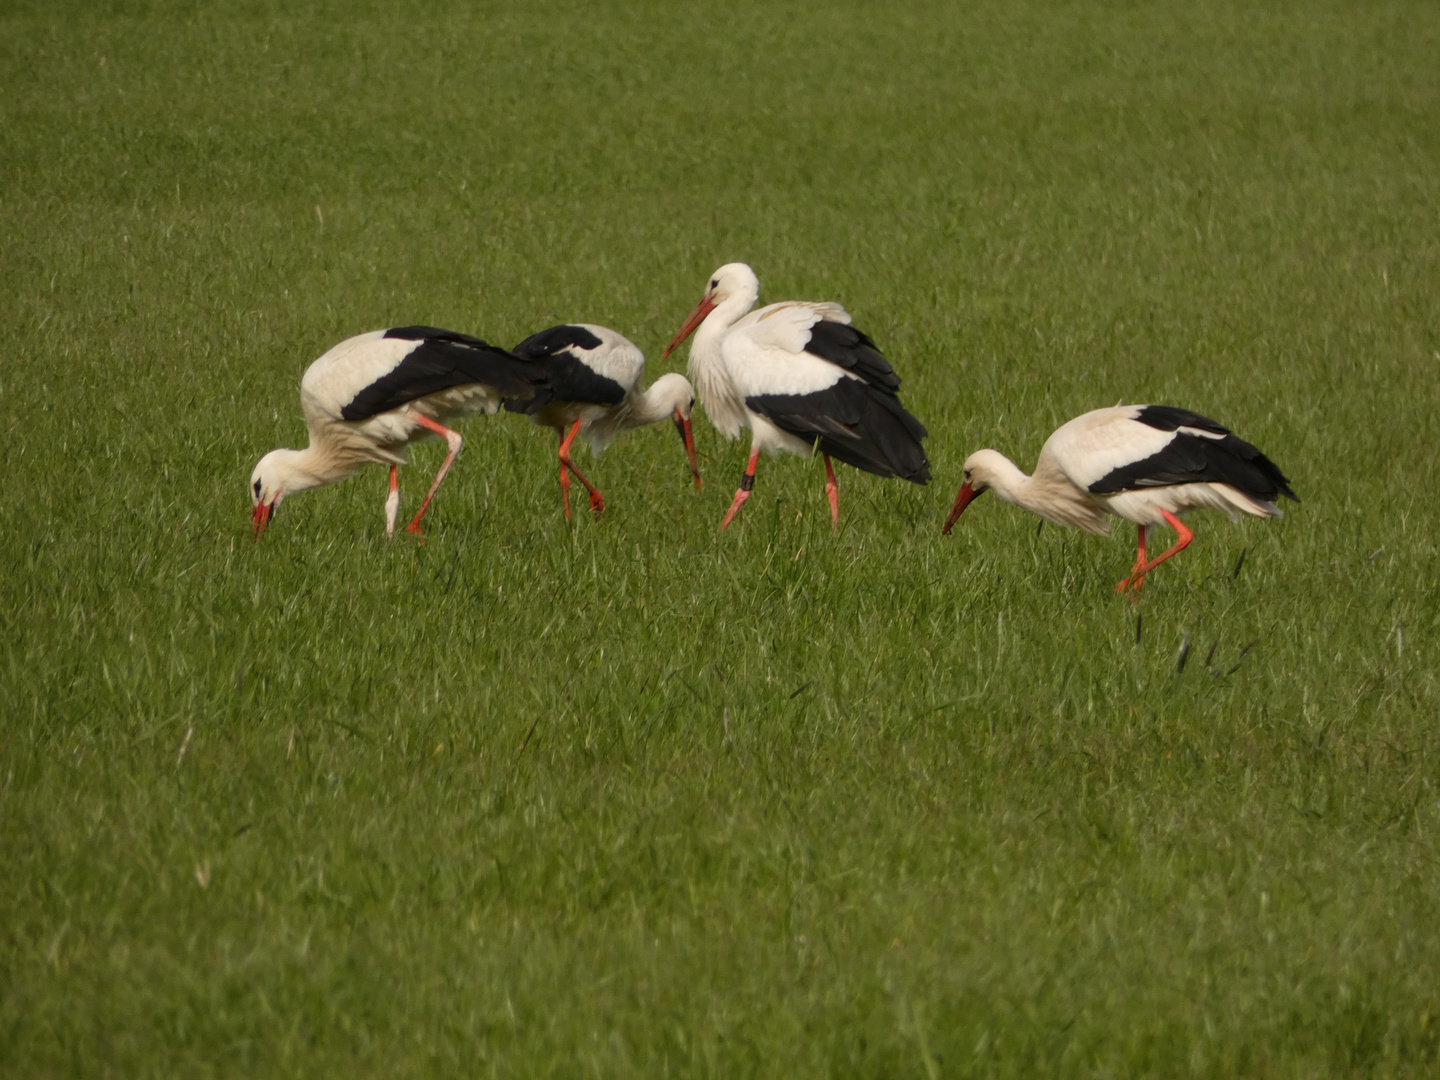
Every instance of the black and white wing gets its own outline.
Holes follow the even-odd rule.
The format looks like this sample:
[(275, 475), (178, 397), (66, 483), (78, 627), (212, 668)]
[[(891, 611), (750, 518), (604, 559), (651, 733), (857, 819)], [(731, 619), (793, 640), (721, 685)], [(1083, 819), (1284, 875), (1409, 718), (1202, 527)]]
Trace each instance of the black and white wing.
[(555, 402), (617, 406), (635, 384), (643, 370), (644, 358), (639, 349), (618, 333), (593, 324), (561, 324), (531, 335), (514, 348), (515, 355), (545, 372), (546, 386), (527, 400), (505, 401), (505, 409), (530, 415)]
[(468, 335), (427, 326), (408, 326), (362, 335), (342, 343), (313, 365), (302, 382), (303, 392), (346, 421), (362, 421), (427, 396), (457, 387), (478, 384), (493, 388), (498, 394), (525, 398), (535, 392), (537, 381), (534, 371), (509, 352)]
[(1297, 500), (1281, 470), (1256, 447), (1238, 438), (1217, 422), (1190, 411), (1170, 406), (1146, 405), (1103, 409), (1082, 415), (1055, 431), (1040, 455), (1048, 458), (1074, 483), (1097, 495), (1149, 488), (1198, 483), (1225, 484), (1254, 499), (1269, 503), (1281, 496)]
[(929, 464), (920, 441), (928, 436), (925, 427), (902, 406), (896, 394), (900, 382), (890, 365), (866, 335), (848, 325), (849, 317), (839, 305), (790, 302), (774, 305), (748, 316), (724, 340), (724, 361), (748, 408), (787, 433), (806, 442), (834, 458), (880, 476), (897, 476), (923, 485), (929, 478)]

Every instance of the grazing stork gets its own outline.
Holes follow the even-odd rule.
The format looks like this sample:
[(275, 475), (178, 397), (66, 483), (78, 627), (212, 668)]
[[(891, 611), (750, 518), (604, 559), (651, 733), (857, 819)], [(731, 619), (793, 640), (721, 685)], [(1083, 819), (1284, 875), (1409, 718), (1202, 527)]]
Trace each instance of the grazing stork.
[[(1116, 585), (1117, 593), (1132, 588), (1137, 596), (1149, 571), (1186, 548), (1194, 536), (1178, 516), (1195, 509), (1213, 509), (1227, 513), (1233, 522), (1242, 513), (1264, 518), (1283, 515), (1275, 501), (1280, 495), (1298, 501), (1281, 470), (1259, 450), (1214, 421), (1184, 409), (1157, 405), (1133, 405), (1099, 409), (1079, 416), (1058, 428), (1042, 446), (1033, 475), (1027, 476), (1007, 458), (991, 448), (975, 452), (963, 464), (964, 481), (942, 531), (947, 534), (972, 500), (989, 490), (1055, 524), (1076, 526), (1101, 535), (1108, 531), (1107, 512), (1138, 525), (1138, 556), (1129, 576)], [(1146, 541), (1149, 527), (1166, 523), (1177, 532), (1177, 542), (1155, 559), (1147, 561)]]
[(405, 462), (406, 444), (433, 434), (445, 438), (449, 451), (420, 507), (406, 529), (420, 534), (420, 523), (434, 495), (462, 446), (462, 437), (442, 423), (445, 419), (477, 412), (495, 413), (504, 399), (528, 396), (544, 386), (545, 373), (503, 350), (464, 334), (421, 325), (373, 331), (343, 340), (310, 365), (301, 381), (301, 402), (311, 441), (305, 450), (277, 449), (262, 457), (251, 475), (252, 527), (257, 536), (264, 531), (275, 509), (287, 495), (343, 480), (369, 462), (389, 465), (389, 492), (385, 505), (387, 537), (393, 535), (400, 503), (397, 468)]
[(752, 449), (741, 483), (719, 528), (725, 529), (752, 491), (759, 452), (784, 450), (809, 457), (818, 448), (824, 458), (832, 526), (838, 531), (838, 489), (831, 457), (882, 477), (897, 476), (922, 485), (929, 480), (929, 464), (920, 442), (928, 432), (898, 401), (899, 378), (868, 336), (849, 325), (852, 319), (839, 303), (779, 302), (751, 312), (759, 293), (759, 281), (749, 265), (731, 262), (714, 272), (701, 300), (665, 349), (665, 357), (694, 332), (688, 368), (710, 420), (729, 439), (737, 438), (744, 427), (752, 429)]
[(701, 487), (691, 425), (694, 391), (686, 377), (674, 373), (661, 376), (647, 391), (639, 389), (645, 361), (642, 351), (618, 332), (595, 324), (563, 324), (532, 334), (511, 351), (546, 372), (547, 386), (527, 399), (505, 401), (507, 410), (528, 414), (534, 423), (554, 428), (559, 439), (559, 477), (566, 518), (570, 518), (569, 492), (571, 472), (589, 491), (591, 510), (598, 515), (605, 509), (602, 496), (571, 460), (570, 449), (577, 435), (584, 435), (597, 457), (622, 432), (671, 418), (686, 450), (697, 491)]

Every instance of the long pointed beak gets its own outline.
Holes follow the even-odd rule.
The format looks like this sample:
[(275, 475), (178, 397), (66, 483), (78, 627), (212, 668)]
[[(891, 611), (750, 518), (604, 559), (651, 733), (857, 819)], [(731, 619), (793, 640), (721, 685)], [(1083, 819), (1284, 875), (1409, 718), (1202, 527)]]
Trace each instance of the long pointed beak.
[(971, 483), (965, 481), (958, 493), (953, 507), (944, 525), (942, 533), (948, 535), (952, 527), (966, 508), (979, 494), (983, 494), (983, 488), (981, 492), (976, 492), (972, 487)]
[(695, 331), (717, 304), (707, 295), (702, 298), (662, 353), (662, 359), (666, 358)]
[(252, 532), (257, 537), (265, 531), (273, 509), (272, 504), (256, 503), (252, 515)]
[(697, 491), (702, 490), (690, 418), (681, 416), (680, 410), (676, 409), (673, 418), (676, 428), (684, 444), (691, 468), (694, 481)]

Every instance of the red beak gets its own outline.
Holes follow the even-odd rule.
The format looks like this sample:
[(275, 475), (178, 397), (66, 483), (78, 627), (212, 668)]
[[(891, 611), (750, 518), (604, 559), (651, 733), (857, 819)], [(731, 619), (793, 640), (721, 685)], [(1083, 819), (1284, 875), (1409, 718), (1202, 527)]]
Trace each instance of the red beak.
[(694, 481), (697, 491), (701, 491), (701, 478), (699, 473), (690, 419), (683, 417), (678, 409), (674, 413), (674, 422), (684, 444), (691, 468)]
[(272, 504), (256, 503), (252, 515), (252, 532), (257, 537), (265, 531), (273, 509)]
[(700, 301), (662, 353), (662, 359), (667, 358), (704, 320), (717, 304), (707, 295)]
[(958, 493), (953, 507), (944, 525), (942, 532), (947, 535), (956, 521), (967, 507), (979, 494), (983, 494), (983, 490), (978, 493), (973, 489), (971, 484), (967, 481), (962, 486)]

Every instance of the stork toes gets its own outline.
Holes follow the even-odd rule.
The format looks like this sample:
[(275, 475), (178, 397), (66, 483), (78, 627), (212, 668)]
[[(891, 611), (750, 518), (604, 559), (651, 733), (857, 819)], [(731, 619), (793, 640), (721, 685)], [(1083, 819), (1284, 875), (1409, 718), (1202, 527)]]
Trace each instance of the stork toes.
[[(580, 472), (569, 459), (568, 455), (563, 459), (563, 467), (573, 474), (588, 491), (590, 509), (598, 516), (603, 514), (605, 507), (602, 493)], [(568, 478), (562, 481), (562, 496), (564, 500), (567, 520), (571, 517), (570, 512), (568, 493), (570, 484)]]
[(1116, 585), (1115, 592), (1124, 593), (1127, 589), (1132, 590), (1132, 600), (1138, 600), (1144, 581), (1143, 568), (1137, 568), (1125, 579)]
[(760, 448), (758, 444), (753, 448), (739, 487), (735, 494), (731, 505), (718, 530), (723, 532), (728, 526), (741, 506), (748, 500), (753, 489)]
[(736, 491), (731, 505), (719, 527), (719, 531), (724, 531), (729, 525), (739, 509), (750, 496), (751, 490), (742, 487)]
[(1138, 526), (1137, 557), (1128, 577), (1116, 585), (1116, 593), (1123, 593), (1133, 585), (1137, 596), (1143, 583), (1143, 574), (1146, 562), (1146, 545), (1148, 526), (1142, 524)]
[[(589, 493), (589, 501), (590, 509), (598, 516), (603, 514), (604, 508), (603, 496), (573, 464), (567, 456), (563, 459), (563, 466), (579, 480)], [(562, 494), (565, 504), (566, 518), (570, 519), (570, 511), (568, 495), (569, 483), (568, 478), (562, 482)]]
[(1195, 536), (1178, 517), (1163, 509), (1161, 512), (1166, 521), (1177, 533), (1177, 542), (1152, 561), (1146, 561), (1146, 555), (1144, 535), (1147, 526), (1140, 526), (1141, 536), (1137, 561), (1131, 572), (1130, 576), (1116, 586), (1116, 592), (1123, 592), (1132, 587), (1134, 596), (1138, 598), (1145, 576), (1156, 567), (1185, 549)]

